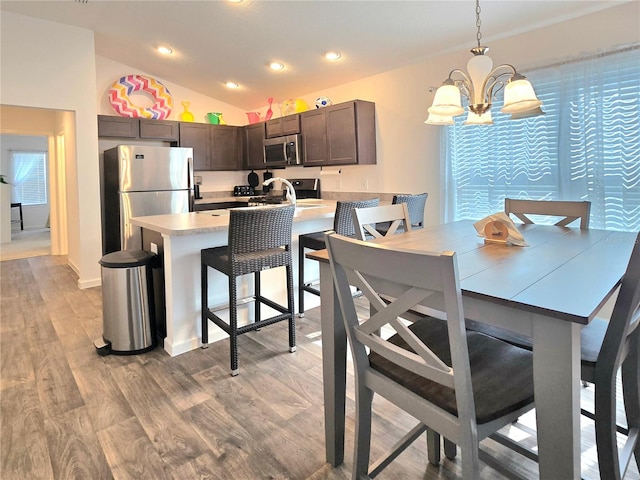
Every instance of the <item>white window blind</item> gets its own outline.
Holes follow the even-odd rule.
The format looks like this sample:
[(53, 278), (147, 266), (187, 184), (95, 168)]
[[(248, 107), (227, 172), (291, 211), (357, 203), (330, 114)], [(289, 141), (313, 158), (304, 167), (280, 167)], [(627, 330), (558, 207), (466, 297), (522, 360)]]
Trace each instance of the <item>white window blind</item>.
[(12, 201), (21, 203), (24, 205), (39, 205), (48, 203), (47, 194), (47, 179), (46, 175), (47, 163), (47, 156), (46, 152), (12, 151), (13, 180), (9, 183), (13, 183), (13, 190)]
[(463, 126), (464, 118), (457, 117), (454, 125), (443, 129), (445, 172), (445, 220), (478, 219), (504, 209), (504, 197), (540, 200), (587, 200), (592, 202), (590, 227), (595, 228), (630, 231), (640, 231), (640, 46), (604, 56), (526, 72), (542, 102), (545, 116), (513, 121), (498, 111), (502, 106), (502, 98), (492, 107), (494, 126)]

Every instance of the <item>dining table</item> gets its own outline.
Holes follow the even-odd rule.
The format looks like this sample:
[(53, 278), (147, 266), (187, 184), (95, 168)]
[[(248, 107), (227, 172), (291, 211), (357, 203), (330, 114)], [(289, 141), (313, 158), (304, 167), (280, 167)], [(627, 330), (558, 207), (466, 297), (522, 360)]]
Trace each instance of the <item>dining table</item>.
[[(581, 432), (580, 427), (581, 329), (591, 322), (609, 300), (614, 299), (627, 266), (637, 233), (592, 229), (584, 229), (534, 224), (516, 224), (528, 246), (514, 246), (508, 243), (486, 242), (479, 236), (470, 220), (462, 220), (409, 231), (369, 241), (400, 249), (435, 252), (456, 251), (465, 318), (506, 329), (531, 337), (533, 346), (534, 390), (540, 479), (579, 479), (581, 475)], [(333, 466), (342, 465), (344, 457), (347, 347), (346, 333), (334, 287), (327, 250), (307, 253), (307, 258), (319, 261), (320, 271), (322, 351), (326, 461)]]

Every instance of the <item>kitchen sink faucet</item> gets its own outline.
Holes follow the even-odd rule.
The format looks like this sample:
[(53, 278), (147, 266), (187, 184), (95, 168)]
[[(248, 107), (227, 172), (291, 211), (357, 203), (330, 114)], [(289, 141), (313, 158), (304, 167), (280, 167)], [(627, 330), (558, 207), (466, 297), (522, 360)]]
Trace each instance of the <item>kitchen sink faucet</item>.
[(278, 177), (273, 177), (263, 182), (263, 186), (267, 186), (277, 180), (281, 181), (286, 187), (287, 192), (286, 195), (287, 200), (295, 207), (296, 205), (296, 195), (295, 190), (292, 184), (288, 180)]

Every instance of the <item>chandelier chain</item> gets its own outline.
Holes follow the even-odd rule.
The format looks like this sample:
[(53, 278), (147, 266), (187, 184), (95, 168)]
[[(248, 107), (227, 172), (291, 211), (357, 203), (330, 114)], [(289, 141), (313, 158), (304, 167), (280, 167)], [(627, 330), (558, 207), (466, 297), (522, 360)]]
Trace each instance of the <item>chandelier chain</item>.
[(480, 0), (476, 0), (476, 15), (477, 37), (477, 44), (479, 48), (481, 45), (481, 41), (482, 35), (480, 30), (481, 26), (481, 22), (480, 15), (481, 11), (479, 1)]

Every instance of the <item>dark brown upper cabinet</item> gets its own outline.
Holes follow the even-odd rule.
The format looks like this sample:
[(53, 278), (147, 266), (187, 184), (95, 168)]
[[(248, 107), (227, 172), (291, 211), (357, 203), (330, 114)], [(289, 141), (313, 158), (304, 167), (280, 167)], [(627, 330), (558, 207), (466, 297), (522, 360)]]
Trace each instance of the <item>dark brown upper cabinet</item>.
[(144, 119), (114, 116), (98, 115), (98, 137), (125, 138), (151, 140), (160, 140), (174, 142), (179, 141), (179, 123), (176, 121)]
[(264, 158), (264, 153), (263, 142), (265, 138), (265, 122), (259, 122), (257, 123), (248, 125), (244, 127), (245, 138), (244, 159), (244, 168), (249, 169), (265, 169)]
[(98, 117), (98, 136), (101, 137), (128, 138), (139, 138), (139, 123), (138, 119), (125, 117), (100, 115)]
[(301, 129), (305, 166), (317, 166), (363, 164), (376, 164), (375, 107), (375, 103), (366, 101), (356, 100), (301, 113)]
[(153, 139), (171, 141), (177, 142), (179, 139), (179, 123), (176, 121), (161, 120), (145, 119), (139, 119), (139, 137), (142, 139)]
[(195, 171), (230, 170), (237, 170), (241, 168), (241, 127), (180, 122), (180, 146), (193, 148), (193, 162)]
[(270, 120), (266, 122), (266, 138), (271, 138), (300, 133), (301, 128), (300, 123), (300, 114), (294, 114)]

